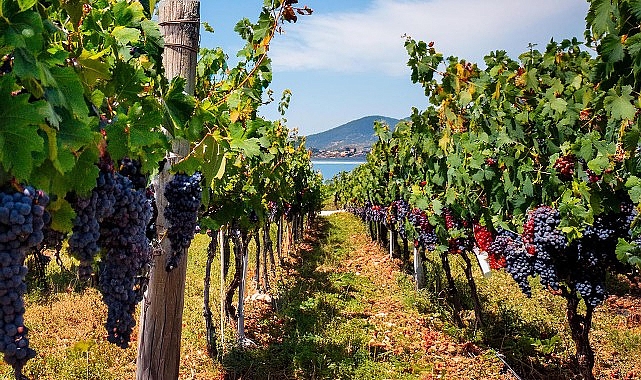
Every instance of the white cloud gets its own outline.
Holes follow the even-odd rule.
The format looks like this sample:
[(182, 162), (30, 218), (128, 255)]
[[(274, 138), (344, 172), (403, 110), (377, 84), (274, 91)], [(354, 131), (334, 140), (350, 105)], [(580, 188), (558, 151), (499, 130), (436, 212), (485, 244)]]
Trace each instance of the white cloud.
[(358, 12), (325, 14), (314, 13), (311, 17), (302, 17), (296, 26), (286, 26), (286, 34), (277, 38), (272, 45), (271, 55), (276, 71), (305, 70), (327, 70), (339, 72), (367, 72), (391, 75), (407, 75), (403, 35), (407, 34), (418, 40), (435, 41), (435, 47), (446, 55), (454, 55), (481, 62), (483, 56), (491, 50), (504, 49), (513, 54), (525, 51), (529, 42), (536, 42), (542, 50), (551, 37), (562, 38), (574, 36), (581, 37), (584, 26), (583, 20), (588, 6), (585, 0), (422, 0), (375, 0), (370, 7)]

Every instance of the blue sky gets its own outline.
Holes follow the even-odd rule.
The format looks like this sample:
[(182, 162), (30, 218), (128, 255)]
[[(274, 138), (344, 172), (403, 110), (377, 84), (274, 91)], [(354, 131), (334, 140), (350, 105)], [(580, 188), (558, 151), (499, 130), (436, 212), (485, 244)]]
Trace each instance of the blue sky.
[[(293, 96), (286, 116), (288, 128), (297, 128), (302, 135), (313, 134), (364, 116), (379, 115), (401, 118), (409, 116), (412, 107), (425, 108), (427, 101), (420, 86), (411, 83), (402, 37), (405, 33), (417, 40), (434, 41), (436, 48), (447, 56), (452, 55), (475, 62), (482, 62), (483, 56), (492, 50), (503, 49), (515, 58), (527, 49), (528, 43), (535, 43), (542, 50), (552, 37), (557, 40), (574, 37), (582, 39), (588, 5), (585, 0), (299, 0), (299, 5), (315, 9), (312, 16), (299, 18), (298, 23), (284, 24), (285, 34), (277, 35), (269, 51), (273, 61), (274, 79), (272, 86), (277, 100), (284, 89), (291, 89)], [(232, 57), (244, 43), (232, 28), (244, 16), (255, 22), (264, 0), (201, 0), (201, 18), (214, 26), (215, 33), (203, 33), (200, 46), (212, 48), (220, 46)], [(270, 119), (280, 119), (275, 103), (261, 109), (260, 114)]]

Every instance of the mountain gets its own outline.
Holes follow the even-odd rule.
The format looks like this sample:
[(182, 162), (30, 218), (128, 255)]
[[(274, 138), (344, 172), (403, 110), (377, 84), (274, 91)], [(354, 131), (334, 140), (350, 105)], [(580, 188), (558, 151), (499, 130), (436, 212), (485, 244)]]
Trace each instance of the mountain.
[(317, 134), (308, 135), (306, 139), (306, 146), (313, 151), (344, 151), (354, 149), (358, 152), (369, 149), (376, 140), (373, 127), (375, 121), (384, 121), (393, 128), (400, 120), (388, 117), (375, 115), (376, 116), (367, 116)]

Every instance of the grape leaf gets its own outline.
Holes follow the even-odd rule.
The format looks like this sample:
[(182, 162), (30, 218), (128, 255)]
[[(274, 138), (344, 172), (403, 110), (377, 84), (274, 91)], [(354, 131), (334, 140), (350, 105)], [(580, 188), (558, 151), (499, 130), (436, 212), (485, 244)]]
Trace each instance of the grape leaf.
[(636, 109), (632, 102), (634, 98), (631, 94), (632, 90), (632, 86), (624, 86), (621, 90), (621, 96), (613, 89), (609, 90), (607, 95), (604, 101), (606, 110), (610, 113), (611, 117), (618, 120), (626, 119), (629, 120), (633, 120), (636, 113)]
[(641, 201), (641, 178), (634, 176), (630, 176), (626, 182), (625, 186), (628, 190), (628, 192), (632, 201), (637, 204)]
[[(95, 85), (96, 81), (100, 79), (107, 80), (111, 78), (111, 75), (108, 64), (104, 63), (100, 59), (104, 53), (94, 54), (84, 49), (81, 54), (77, 59), (78, 62), (82, 68), (81, 75), (86, 86), (90, 87)], [(96, 104), (100, 105), (102, 102)]]
[(35, 164), (32, 156), (33, 152), (44, 152), (44, 139), (38, 134), (39, 124), (44, 123), (44, 116), (47, 106), (44, 101), (29, 103), (30, 94), (12, 95), (13, 77), (6, 75), (0, 78), (0, 120), (3, 120), (0, 124), (0, 162), (4, 168), (20, 180), (26, 180), (31, 173)]
[(111, 34), (116, 40), (120, 45), (124, 45), (136, 43), (140, 39), (141, 35), (141, 31), (134, 28), (130, 28), (122, 26), (117, 26), (112, 30)]
[(610, 31), (614, 28), (614, 22), (612, 21), (611, 14), (612, 6), (610, 0), (593, 0), (586, 18), (587, 24), (593, 31), (597, 38), (603, 34)]
[(20, 48), (26, 48), (32, 52), (37, 53), (41, 51), (44, 44), (43, 32), (44, 28), (40, 15), (36, 12), (30, 10), (14, 14), (11, 18), (8, 25), (0, 24), (0, 35), (3, 35), (6, 44), (12, 46)]
[(63, 198), (59, 198), (49, 204), (48, 209), (52, 217), (51, 228), (57, 231), (68, 232), (72, 231), (73, 224), (73, 220), (75, 217), (75, 213), (73, 209), (69, 203)]
[(615, 250), (618, 260), (624, 263), (629, 263), (635, 265), (640, 265), (641, 261), (639, 256), (641, 253), (640, 247), (635, 243), (630, 243), (620, 238), (619, 239)]
[(187, 123), (194, 112), (195, 104), (195, 99), (184, 92), (186, 82), (184, 78), (177, 77), (172, 80), (168, 89), (163, 96), (163, 102), (165, 113), (165, 126), (169, 127), (174, 137), (183, 136), (179, 132), (184, 129)]
[(600, 175), (603, 171), (609, 167), (610, 163), (608, 157), (604, 156), (601, 155), (589, 161), (588, 161), (587, 165), (589, 169), (593, 171), (598, 175)]
[(60, 68), (58, 67), (51, 67), (50, 72), (52, 77), (55, 82), (55, 86), (46, 88), (47, 100), (56, 106), (64, 107), (73, 113), (74, 118), (85, 118), (89, 111), (84, 97), (80, 80), (73, 68), (69, 67)]
[(608, 63), (615, 63), (620, 61), (624, 59), (625, 55), (624, 47), (619, 36), (612, 34), (606, 36), (602, 39), (600, 47), (599, 52), (604, 58)]
[(18, 3), (21, 11), (24, 11), (34, 6), (37, 2), (37, 0), (18, 0)]

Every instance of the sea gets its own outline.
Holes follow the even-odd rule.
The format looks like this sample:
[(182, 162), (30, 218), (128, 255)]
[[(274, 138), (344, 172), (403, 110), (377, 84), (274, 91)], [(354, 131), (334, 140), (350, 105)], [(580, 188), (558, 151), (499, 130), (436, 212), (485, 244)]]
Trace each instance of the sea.
[(312, 159), (313, 169), (320, 171), (322, 175), (324, 180), (328, 180), (332, 179), (335, 175), (342, 171), (346, 171), (348, 172), (352, 170), (359, 165), (365, 162), (352, 159), (353, 160), (345, 159)]

